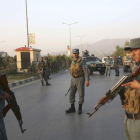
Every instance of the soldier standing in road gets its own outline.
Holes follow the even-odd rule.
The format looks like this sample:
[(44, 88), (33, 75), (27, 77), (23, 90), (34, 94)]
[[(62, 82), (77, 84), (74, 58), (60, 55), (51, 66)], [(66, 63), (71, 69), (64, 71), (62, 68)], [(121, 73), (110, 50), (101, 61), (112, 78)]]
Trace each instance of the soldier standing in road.
[(105, 62), (106, 66), (106, 77), (108, 73), (109, 70), (109, 75), (110, 77), (111, 67), (111, 61), (109, 56), (107, 56), (107, 58)]
[(117, 58), (116, 60), (116, 56), (114, 56), (114, 66), (116, 74), (115, 76), (119, 76), (119, 65), (118, 67), (119, 63)]
[(85, 80), (86, 78), (86, 85), (88, 88), (89, 84), (89, 81), (87, 65), (86, 66), (82, 60), (83, 59), (79, 57), (79, 49), (73, 49), (72, 53), (73, 53), (74, 60), (72, 62), (69, 71), (70, 69), (70, 73), (72, 77), (71, 80), (70, 90), (70, 94), (69, 98), (71, 106), (67, 111), (66, 109), (66, 113), (70, 113), (75, 112), (75, 104), (74, 106), (75, 100), (75, 95), (77, 90), (78, 90), (79, 98), (79, 103), (78, 114), (82, 114), (82, 104), (84, 103), (85, 87), (84, 89)]
[(50, 76), (50, 67), (51, 67), (50, 63), (48, 59), (48, 57), (45, 57), (46, 68), (47, 78), (50, 79), (52, 79), (48, 76)]
[(7, 100), (11, 99), (10, 95), (8, 93), (4, 92), (0, 89), (0, 140), (7, 140), (7, 137), (4, 123), (3, 118), (3, 110), (5, 105), (5, 101), (3, 100), (9, 99)]
[[(124, 94), (125, 96), (125, 100), (123, 102), (123, 106), (125, 110), (126, 115), (125, 117), (124, 126), (125, 132), (127, 139), (128, 140), (140, 140), (140, 75), (138, 75), (133, 81), (125, 84), (122, 86), (129, 86), (131, 87), (126, 90), (125, 90)], [(126, 50), (126, 49), (131, 51), (132, 58), (133, 58), (136, 64), (137, 62), (139, 66), (140, 64), (140, 38), (135, 38), (137, 39), (131, 39), (130, 42), (130, 46), (124, 49)], [(123, 93), (122, 91), (121, 95)]]
[(43, 56), (40, 60), (40, 61), (37, 66), (37, 67), (39, 70), (39, 74), (42, 85), (43, 87), (44, 85), (43, 78), (45, 80), (46, 84), (46, 86), (50, 85), (52, 85), (48, 83), (48, 81), (46, 71), (46, 65), (44, 61), (43, 60)]

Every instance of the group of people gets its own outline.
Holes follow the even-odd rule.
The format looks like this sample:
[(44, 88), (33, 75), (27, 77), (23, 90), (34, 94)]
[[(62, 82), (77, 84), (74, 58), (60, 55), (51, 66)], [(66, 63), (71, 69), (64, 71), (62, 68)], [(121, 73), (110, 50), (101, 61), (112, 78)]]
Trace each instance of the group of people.
[[(106, 71), (105, 72), (107, 77), (108, 72), (109, 70), (109, 77), (111, 73), (111, 69), (112, 61), (108, 55), (107, 58), (105, 62), (106, 67)], [(114, 58), (114, 64), (113, 68), (115, 69), (116, 75), (114, 76), (119, 76), (119, 63), (117, 58), (116, 57), (115, 55)]]
[(38, 63), (36, 68), (37, 68), (39, 75), (42, 85), (43, 86), (45, 86), (44, 82), (45, 80), (46, 86), (50, 86), (51, 84), (47, 81), (50, 79), (49, 75), (50, 77), (50, 73), (51, 65), (48, 59), (48, 57), (45, 57), (44, 60), (42, 56), (40, 60)]
[[(125, 132), (127, 139), (128, 140), (140, 140), (140, 74), (133, 80), (134, 81), (121, 85), (125, 87), (122, 93), (119, 94), (124, 94), (125, 100), (124, 98), (123, 104), (123, 108), (124, 106), (126, 117), (125, 115), (125, 120), (124, 124)], [(78, 114), (82, 114), (82, 106), (84, 102), (85, 88), (85, 84), (88, 88), (89, 84), (88, 68), (87, 66), (79, 56), (79, 49), (73, 49), (73, 58), (74, 58), (72, 62), (69, 70), (72, 77), (71, 80), (70, 89), (70, 93), (69, 98), (71, 106), (69, 109), (64, 112), (68, 113), (72, 113), (76, 111), (75, 106), (75, 96), (77, 89), (78, 91), (79, 97), (79, 101)], [(5, 104), (4, 100), (9, 99), (10, 99), (10, 96), (6, 92), (1, 89), (0, 90), (0, 140), (7, 140), (7, 138), (4, 124), (3, 119), (3, 112), (4, 104)], [(138, 64), (136, 68), (139, 67), (140, 59), (140, 38), (138, 38), (130, 40), (130, 46), (126, 48), (131, 51), (132, 56), (135, 62)], [(45, 78), (46, 84), (46, 85), (50, 85), (49, 84), (47, 80), (49, 78), (45, 75), (47, 75), (47, 68), (49, 68), (48, 59), (46, 58), (44, 62), (42, 57), (37, 67), (42, 73), (40, 76)], [(114, 58), (115, 67), (119, 64), (116, 62), (116, 58)], [(44, 84), (41, 78), (42, 85), (44, 85)], [(119, 74), (120, 73), (116, 73), (116, 75)], [(128, 87), (129, 85), (129, 88), (125, 88)], [(109, 65), (108, 63), (107, 66)]]
[[(125, 110), (125, 118), (124, 127), (127, 140), (140, 140), (140, 73), (139, 75), (135, 77), (135, 79), (131, 82), (121, 85), (124, 86), (123, 90), (118, 94), (123, 94), (124, 98), (123, 102), (123, 106)], [(79, 49), (73, 49), (73, 57), (74, 59), (71, 64), (70, 69), (70, 73), (72, 77), (71, 80), (70, 88), (70, 92), (69, 99), (71, 106), (68, 110), (64, 111), (67, 113), (71, 113), (75, 112), (75, 95), (77, 90), (78, 90), (79, 98), (79, 103), (78, 114), (82, 114), (82, 106), (84, 102), (84, 97), (85, 93), (84, 88), (85, 87), (84, 84), (89, 87), (89, 83), (88, 70), (87, 66), (82, 60), (79, 56)], [(132, 52), (131, 53), (132, 57), (137, 64), (139, 64), (134, 68), (140, 67), (140, 38), (138, 38), (130, 40), (130, 46), (126, 49)], [(115, 56), (114, 59), (114, 66), (116, 74), (116, 76), (119, 76), (119, 71), (118, 62)], [(109, 69), (109, 76), (110, 74), (110, 68), (111, 62), (108, 55), (108, 57), (106, 61), (106, 76)], [(86, 85), (85, 83), (86, 80)]]

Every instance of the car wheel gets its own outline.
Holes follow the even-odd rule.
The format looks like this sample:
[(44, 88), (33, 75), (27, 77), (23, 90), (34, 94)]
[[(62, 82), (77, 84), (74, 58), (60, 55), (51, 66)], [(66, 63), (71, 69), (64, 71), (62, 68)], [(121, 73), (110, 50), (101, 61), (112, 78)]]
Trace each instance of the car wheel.
[(125, 64), (123, 67), (123, 71), (126, 72), (128, 72), (128, 68)]
[(104, 75), (105, 73), (105, 71), (99, 71), (100, 75)]

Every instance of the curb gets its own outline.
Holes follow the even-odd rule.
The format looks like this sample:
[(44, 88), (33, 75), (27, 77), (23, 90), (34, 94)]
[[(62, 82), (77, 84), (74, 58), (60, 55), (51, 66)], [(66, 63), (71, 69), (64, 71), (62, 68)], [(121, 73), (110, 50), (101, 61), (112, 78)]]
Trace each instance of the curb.
[[(9, 87), (11, 88), (14, 87), (25, 84), (26, 83), (27, 83), (40, 79), (39, 76), (37, 77), (33, 77), (26, 79), (14, 82), (15, 83), (9, 83)], [(56, 72), (52, 74), (52, 72), (50, 75), (51, 77), (55, 75), (57, 75), (68, 71), (66, 70), (62, 70), (57, 72)]]

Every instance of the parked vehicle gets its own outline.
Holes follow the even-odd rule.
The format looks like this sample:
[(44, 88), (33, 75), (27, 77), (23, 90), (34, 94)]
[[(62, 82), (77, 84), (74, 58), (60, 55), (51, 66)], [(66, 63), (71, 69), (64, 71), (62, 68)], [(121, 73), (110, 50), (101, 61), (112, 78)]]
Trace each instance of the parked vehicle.
[(106, 74), (105, 73), (106, 66), (105, 65), (102, 61), (101, 63), (101, 59), (100, 61), (97, 57), (87, 56), (89, 57), (82, 57), (82, 61), (83, 59), (87, 65), (89, 72), (90, 76), (91, 74), (92, 76), (93, 72), (97, 71), (102, 75)]

